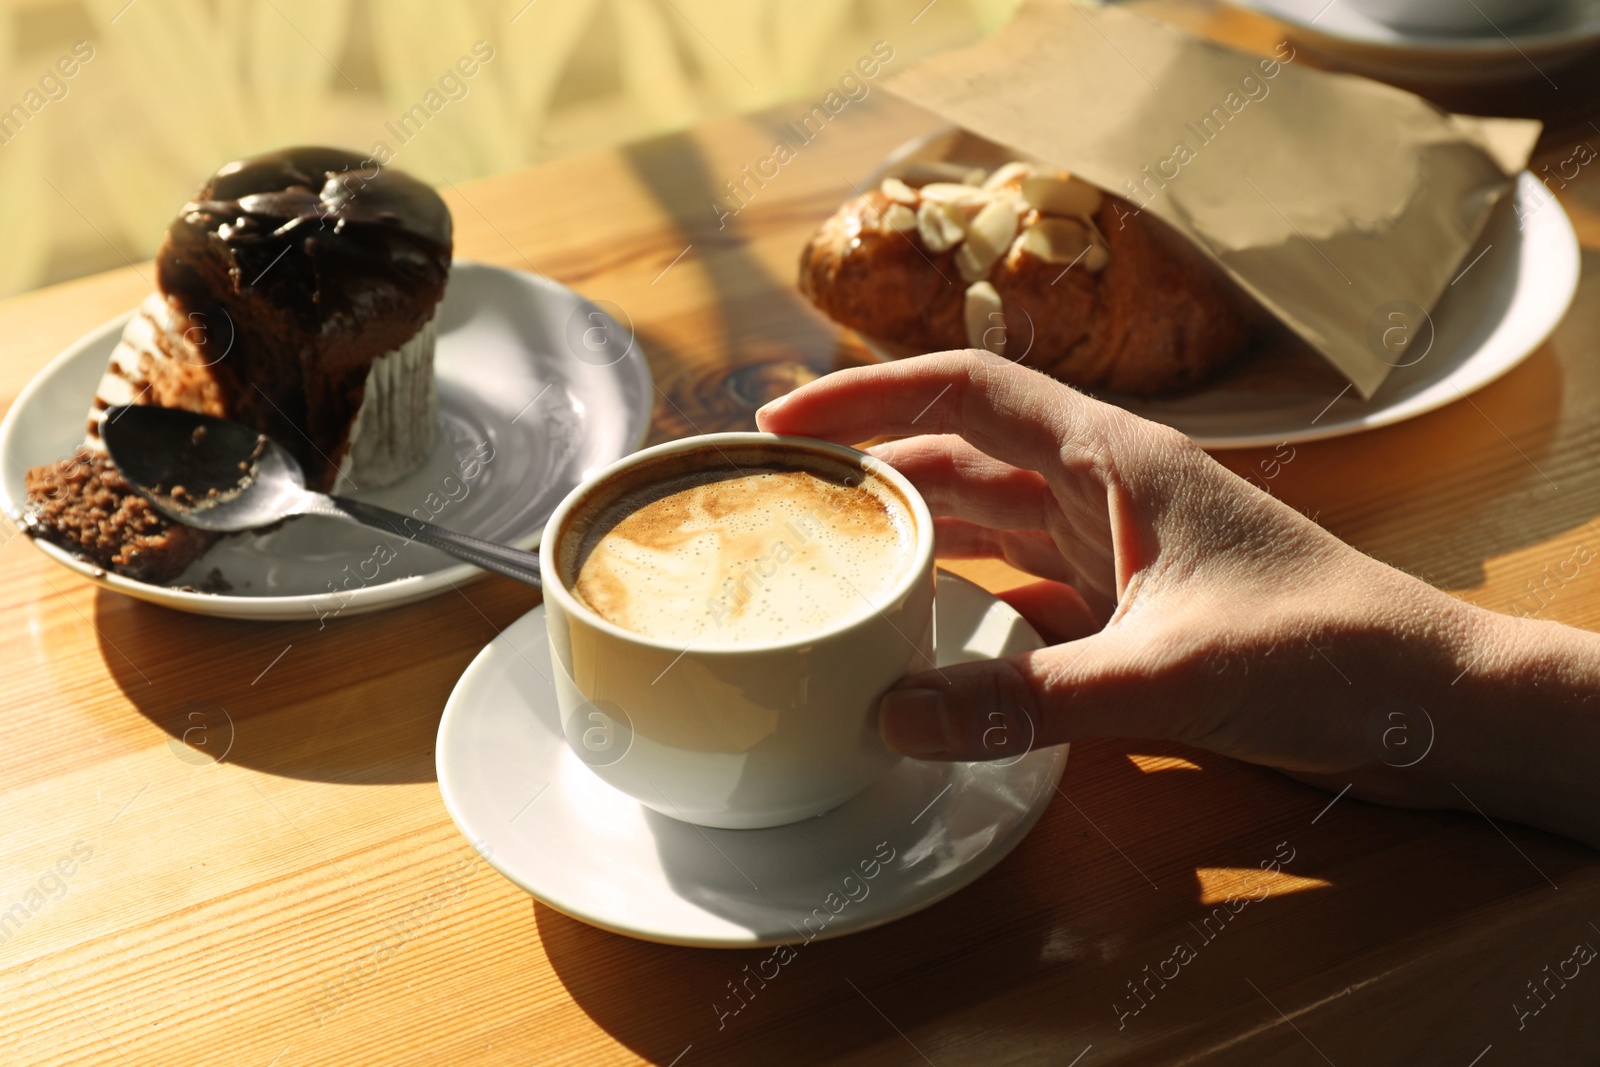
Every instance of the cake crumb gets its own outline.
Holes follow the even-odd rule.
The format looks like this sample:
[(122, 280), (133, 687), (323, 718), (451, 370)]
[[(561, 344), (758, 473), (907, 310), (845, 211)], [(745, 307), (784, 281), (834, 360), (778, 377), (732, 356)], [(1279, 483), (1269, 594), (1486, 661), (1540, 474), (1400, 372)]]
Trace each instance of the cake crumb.
[(170, 582), (210, 548), (218, 536), (168, 520), (133, 489), (106, 455), (81, 448), (73, 456), (27, 471), (25, 479), (29, 505), (35, 521), (29, 524), (30, 534), (56, 544), (87, 559), (92, 565), (156, 585)]

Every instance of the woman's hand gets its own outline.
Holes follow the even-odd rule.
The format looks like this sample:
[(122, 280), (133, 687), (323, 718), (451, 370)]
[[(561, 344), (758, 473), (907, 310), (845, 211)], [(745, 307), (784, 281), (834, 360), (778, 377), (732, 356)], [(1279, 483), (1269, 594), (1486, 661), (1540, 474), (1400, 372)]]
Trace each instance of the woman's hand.
[[(882, 436), (904, 437), (871, 450), (906, 474), (924, 495), (936, 519), (941, 557), (998, 557), (1043, 580), (1005, 595), (1051, 643), (1038, 652), (911, 675), (883, 698), (880, 725), (890, 747), (918, 758), (973, 760), (1013, 754), (1016, 744), (994, 749), (985, 738), (1030, 738), (1035, 745), (1106, 736), (1171, 739), (1283, 770), (1299, 778), (1397, 804), (1483, 808), (1600, 840), (1600, 800), (1575, 767), (1564, 798), (1530, 797), (1506, 761), (1531, 769), (1546, 793), (1558, 761), (1527, 728), (1508, 724), (1503, 701), (1527, 695), (1556, 648), (1580, 644), (1600, 664), (1593, 635), (1511, 620), (1472, 607), (1349, 547), (1294, 510), (1224, 469), (1182, 435), (1085, 396), (1058, 382), (984, 352), (943, 353), (830, 375), (764, 407), (757, 417), (762, 429), (851, 443)], [(1576, 695), (1544, 713), (1591, 759), (1600, 754), (1597, 720)], [(1600, 695), (1600, 674), (1592, 670), (1571, 684)]]

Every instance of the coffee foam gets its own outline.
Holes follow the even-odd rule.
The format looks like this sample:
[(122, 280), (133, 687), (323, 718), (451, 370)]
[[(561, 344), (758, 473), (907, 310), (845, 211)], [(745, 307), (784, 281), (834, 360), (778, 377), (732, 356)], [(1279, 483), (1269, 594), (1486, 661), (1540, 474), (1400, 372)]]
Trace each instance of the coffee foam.
[(915, 532), (911, 508), (896, 488), (878, 476), (828, 455), (769, 446), (758, 449), (709, 449), (665, 457), (627, 472), (608, 492), (582, 502), (559, 547), (562, 579), (586, 605), (613, 624), (652, 639), (697, 648), (760, 645), (812, 637), (879, 608), (903, 577), (914, 556)]

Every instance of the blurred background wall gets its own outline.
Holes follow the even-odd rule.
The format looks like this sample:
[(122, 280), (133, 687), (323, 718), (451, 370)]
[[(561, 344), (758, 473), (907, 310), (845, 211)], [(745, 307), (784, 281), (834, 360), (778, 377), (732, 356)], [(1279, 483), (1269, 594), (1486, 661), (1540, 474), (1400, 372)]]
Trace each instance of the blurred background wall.
[(461, 180), (676, 129), (707, 117), (755, 109), (832, 87), (879, 38), (892, 42), (897, 68), (926, 53), (970, 41), (1002, 24), (1021, 0), (330, 0), (0, 0), (0, 296), (150, 257), (169, 219), (206, 176), (230, 159), (286, 144), (323, 143), (391, 154), (395, 164), (433, 182)]

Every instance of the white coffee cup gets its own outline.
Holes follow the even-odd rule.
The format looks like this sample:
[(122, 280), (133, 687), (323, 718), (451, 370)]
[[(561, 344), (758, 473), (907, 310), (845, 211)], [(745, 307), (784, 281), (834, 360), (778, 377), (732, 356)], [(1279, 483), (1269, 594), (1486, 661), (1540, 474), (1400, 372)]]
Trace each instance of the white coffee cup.
[[(756, 433), (723, 433), (683, 439), (636, 452), (589, 477), (559, 504), (547, 525), (541, 552), (546, 617), (560, 712), (572, 752), (606, 782), (659, 813), (696, 824), (726, 828), (768, 828), (824, 813), (851, 798), (900, 760), (882, 744), (876, 721), (876, 701), (899, 677), (933, 667), (934, 527), (927, 506), (910, 482), (883, 461), (848, 447), (806, 438)], [(700, 648), (648, 637), (609, 622), (577, 595), (563, 571), (563, 540), (614, 491), (647, 464), (704, 450), (753, 449), (800, 459), (811, 453), (870, 472), (896, 493), (913, 526), (911, 557), (887, 593), (819, 633), (778, 643)]]
[(1501, 34), (1554, 8), (1560, 0), (1340, 0), (1350, 7), (1388, 25), (1425, 34), (1469, 35), (1499, 38)]

